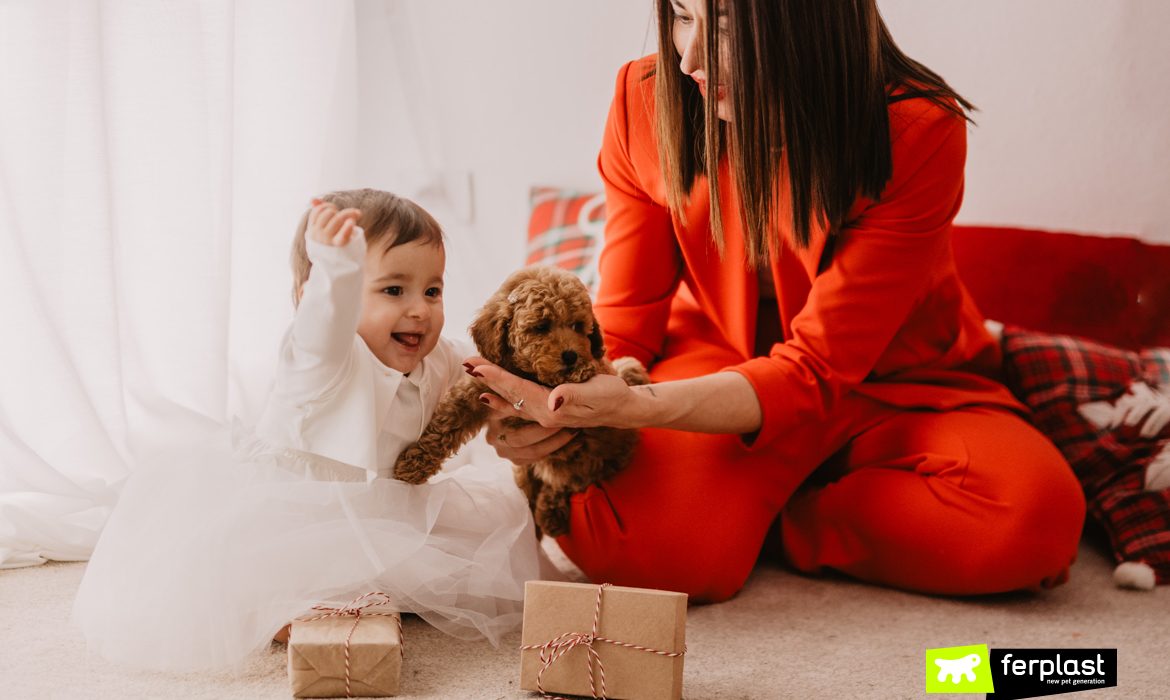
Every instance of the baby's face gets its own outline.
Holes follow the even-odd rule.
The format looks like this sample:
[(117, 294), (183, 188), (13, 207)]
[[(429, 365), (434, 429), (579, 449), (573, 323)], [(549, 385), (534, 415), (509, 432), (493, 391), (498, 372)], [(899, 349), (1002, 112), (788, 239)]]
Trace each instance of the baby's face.
[(384, 365), (405, 373), (412, 371), (437, 344), (444, 322), (444, 311), (442, 294), (445, 253), (443, 246), (420, 242), (412, 242), (388, 249), (376, 244), (368, 248), (364, 267), (362, 305), (358, 333), (373, 353)]

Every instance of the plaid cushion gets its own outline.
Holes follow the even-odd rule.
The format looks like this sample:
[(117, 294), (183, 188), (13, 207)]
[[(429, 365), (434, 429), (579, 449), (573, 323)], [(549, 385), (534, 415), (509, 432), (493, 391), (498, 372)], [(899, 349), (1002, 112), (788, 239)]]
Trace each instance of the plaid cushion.
[(1170, 583), (1170, 489), (1145, 490), (1146, 468), (1165, 450), (1170, 451), (1170, 428), (1150, 438), (1139, 435), (1140, 425), (1100, 430), (1079, 411), (1087, 403), (1107, 402), (1106, 409), (1129, 392), (1131, 384), (1142, 381), (1152, 387), (1170, 386), (1170, 347), (1134, 352), (1074, 337), (1045, 334), (1009, 327), (1003, 333), (1005, 370), (1010, 388), (1033, 410), (1035, 424), (1059, 447), (1080, 480), (1086, 495), (1090, 515), (1104, 526), (1118, 561), (1143, 561), (1155, 570), (1159, 584)]
[(550, 265), (571, 271), (579, 276), (593, 294), (597, 291), (597, 260), (601, 245), (605, 219), (604, 194), (586, 193), (547, 187), (538, 187), (532, 189), (526, 265)]

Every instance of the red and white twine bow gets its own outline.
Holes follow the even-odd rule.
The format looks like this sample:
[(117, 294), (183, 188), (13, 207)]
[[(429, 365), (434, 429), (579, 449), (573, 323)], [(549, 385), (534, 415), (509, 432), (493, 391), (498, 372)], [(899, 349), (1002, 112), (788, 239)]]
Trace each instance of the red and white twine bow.
[(387, 616), (396, 618), (399, 634), (399, 644), (400, 654), (404, 655), (404, 641), (402, 637), (402, 625), (400, 615), (396, 612), (364, 612), (369, 607), (393, 603), (393, 599), (389, 595), (382, 592), (371, 592), (358, 597), (340, 607), (333, 607), (322, 605), (315, 605), (310, 609), (320, 611), (324, 614), (303, 618), (298, 618), (297, 621), (308, 622), (335, 617), (354, 617), (354, 622), (347, 635), (344, 648), (345, 656), (345, 678), (346, 698), (352, 698), (351, 687), (350, 647), (352, 636), (363, 616)]
[[(667, 652), (639, 645), (622, 642), (599, 636), (598, 633), (603, 591), (612, 584), (604, 583), (598, 586), (597, 596), (591, 631), (587, 633), (581, 632), (567, 632), (545, 643), (521, 646), (520, 650), (539, 650), (542, 666), (537, 677), (537, 685), (544, 698), (551, 700), (567, 700), (559, 696), (553, 696), (544, 690), (542, 682), (543, 673), (574, 648), (583, 644), (587, 652), (585, 659), (593, 698), (605, 700), (606, 685), (604, 667), (594, 643), (599, 642), (673, 658), (683, 656), (686, 652), (685, 646), (683, 652)], [(600, 696), (595, 678), (600, 675)], [(597, 671), (593, 672), (595, 662)]]

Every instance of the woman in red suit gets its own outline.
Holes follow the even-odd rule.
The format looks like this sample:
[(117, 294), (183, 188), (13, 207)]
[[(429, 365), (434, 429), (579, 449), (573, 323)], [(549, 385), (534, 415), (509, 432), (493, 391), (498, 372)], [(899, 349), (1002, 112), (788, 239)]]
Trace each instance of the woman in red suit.
[[(1079, 484), (1058, 451), (1022, 417), (1023, 409), (996, 379), (1000, 353), (956, 273), (949, 236), (962, 198), (968, 104), (941, 78), (897, 49), (871, 0), (658, 0), (659, 53), (621, 68), (598, 162), (607, 195), (607, 224), (596, 311), (611, 357), (634, 356), (648, 367), (655, 384), (631, 389), (612, 376), (546, 390), (476, 359), (472, 369), (505, 398), (524, 401), (519, 412), (498, 396), (484, 395), (498, 416), (489, 437), (502, 455), (522, 464), (565, 444), (573, 427), (600, 425), (642, 428), (640, 445), (627, 471), (572, 498), (571, 531), (558, 544), (595, 581), (679, 590), (703, 600), (726, 600), (742, 587), (770, 534), (769, 545), (801, 572), (837, 571), (876, 583), (925, 592), (962, 595), (1051, 586), (1064, 580), (1076, 551), (1085, 511)], [(505, 434), (497, 419), (518, 414), (538, 424)]]

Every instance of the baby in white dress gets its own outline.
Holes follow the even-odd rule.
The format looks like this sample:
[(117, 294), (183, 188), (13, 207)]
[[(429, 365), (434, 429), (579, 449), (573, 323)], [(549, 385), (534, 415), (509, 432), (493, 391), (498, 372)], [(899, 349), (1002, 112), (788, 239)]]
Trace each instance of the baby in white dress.
[(541, 577), (540, 557), (526, 501), (511, 482), (510, 470), (497, 460), (451, 466), (428, 484), (413, 486), (388, 478), (398, 453), (418, 438), (446, 389), (456, 380), (472, 347), (442, 338), (444, 250), (441, 230), (432, 217), (412, 202), (374, 189), (332, 193), (314, 201), (299, 227), (293, 249), (295, 317), (281, 345), (273, 389), (253, 436), (215, 424), (194, 435), (158, 465), (141, 465), (130, 480), (96, 548), (77, 596), (74, 614), (92, 648), (112, 660), (147, 668), (194, 670), (234, 666), (265, 646), (285, 624), (317, 603), (343, 603), (372, 590), (390, 594), (400, 610), (414, 612), (451, 635), (497, 641), (520, 621), (524, 581)]

